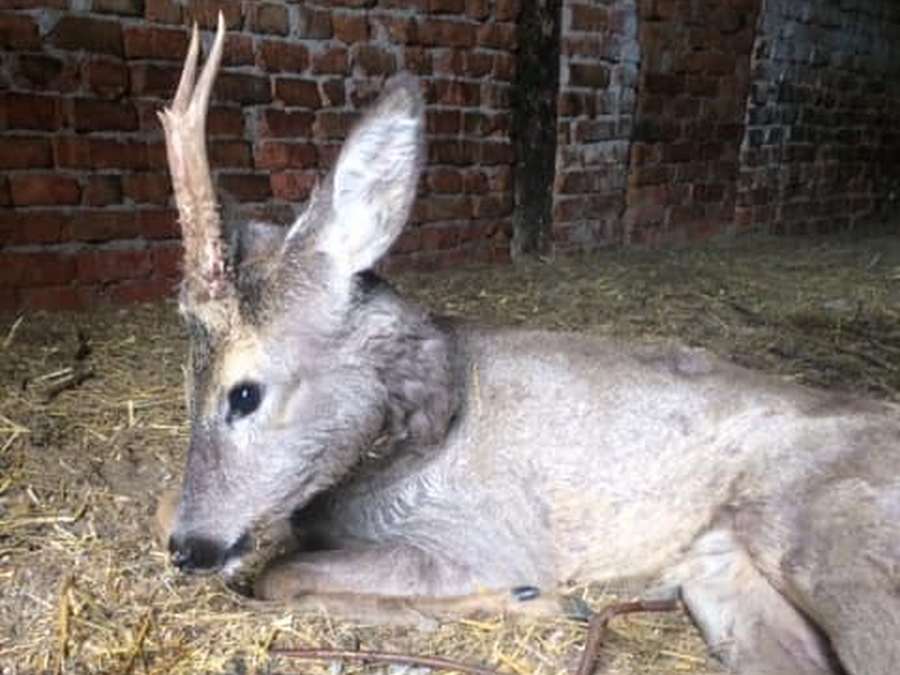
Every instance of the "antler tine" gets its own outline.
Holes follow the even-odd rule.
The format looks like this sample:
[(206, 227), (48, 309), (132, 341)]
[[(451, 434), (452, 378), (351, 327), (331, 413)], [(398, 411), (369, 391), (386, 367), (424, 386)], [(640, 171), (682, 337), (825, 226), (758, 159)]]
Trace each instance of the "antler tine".
[(196, 21), (193, 25), (192, 34), (184, 65), (174, 99), (171, 106), (172, 110), (183, 112), (185, 111), (190, 100), (191, 94), (194, 88), (195, 75), (199, 51), (199, 31)]
[[(222, 58), (225, 36), (225, 20), (220, 11), (214, 43), (198, 80), (195, 82), (199, 50), (199, 33), (196, 23), (175, 97), (171, 105), (159, 114), (165, 133), (168, 160), (183, 237), (185, 256), (185, 281), (183, 298), (198, 314), (209, 314), (211, 300), (224, 307), (231, 307), (228, 299), (233, 297), (233, 285), (226, 269), (225, 244), (222, 238), (221, 221), (207, 156), (205, 125), (211, 90)], [(220, 324), (221, 312), (215, 311), (209, 320)]]

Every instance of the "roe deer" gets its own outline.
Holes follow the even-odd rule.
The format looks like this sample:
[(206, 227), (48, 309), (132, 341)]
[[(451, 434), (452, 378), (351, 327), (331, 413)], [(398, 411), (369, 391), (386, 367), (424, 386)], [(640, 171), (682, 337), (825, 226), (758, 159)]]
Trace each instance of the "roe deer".
[(900, 422), (898, 406), (815, 391), (736, 367), (701, 350), (672, 345), (635, 347), (585, 335), (518, 330), (488, 330), (434, 319), (369, 272), (401, 232), (411, 208), (424, 156), (423, 99), (413, 78), (396, 76), (349, 136), (332, 170), (314, 192), (305, 211), (288, 230), (255, 221), (225, 236), (205, 152), (205, 116), (226, 33), (221, 18), (210, 56), (195, 82), (199, 43), (196, 26), (174, 102), (161, 115), (186, 253), (179, 307), (191, 336), (186, 392), (192, 428), (181, 495), (166, 527), (173, 563), (185, 571), (228, 569), (247, 548), (251, 525), (290, 518), (307, 544), (261, 573), (254, 594), (350, 614), (368, 605), (383, 613), (453, 613), (483, 606), (525, 609), (510, 590), (523, 585), (541, 587), (552, 609), (560, 582), (643, 578), (681, 598), (715, 654), (735, 673), (767, 675), (821, 674), (884, 675), (900, 672)]

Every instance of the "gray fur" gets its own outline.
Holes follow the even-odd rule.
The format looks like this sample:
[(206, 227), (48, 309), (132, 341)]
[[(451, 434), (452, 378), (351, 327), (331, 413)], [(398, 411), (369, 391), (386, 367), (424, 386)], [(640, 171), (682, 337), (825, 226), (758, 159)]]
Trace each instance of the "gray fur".
[[(318, 543), (274, 564), (257, 582), (258, 596), (359, 614), (452, 613), (485, 606), (515, 611), (540, 604), (497, 602), (516, 586), (538, 585), (548, 597), (560, 583), (641, 579), (682, 597), (717, 656), (742, 675), (832, 674), (883, 675), (896, 672), (900, 652), (900, 408), (886, 403), (846, 399), (743, 370), (703, 351), (670, 344), (636, 346), (577, 334), (483, 329), (437, 321), (365, 271), (396, 237), (408, 213), (422, 160), (422, 108), (416, 83), (404, 78), (391, 86), (345, 147), (335, 173), (323, 182), (306, 212), (283, 240), (256, 225), (245, 236), (265, 238), (238, 245), (235, 274), (241, 316), (223, 333), (192, 319), (189, 393), (192, 429), (182, 496), (169, 530), (176, 550), (191, 541), (205, 541), (217, 566), (255, 523), (290, 517)], [(260, 383), (265, 391), (260, 408), (245, 418), (227, 422), (228, 391), (244, 379)], [(358, 173), (344, 186), (371, 216), (355, 220), (335, 201), (335, 181), (345, 164)], [(333, 248), (341, 241), (352, 242), (346, 256)], [(377, 229), (370, 232), (339, 232), (354, 227)], [(385, 190), (383, 176), (400, 182)]]

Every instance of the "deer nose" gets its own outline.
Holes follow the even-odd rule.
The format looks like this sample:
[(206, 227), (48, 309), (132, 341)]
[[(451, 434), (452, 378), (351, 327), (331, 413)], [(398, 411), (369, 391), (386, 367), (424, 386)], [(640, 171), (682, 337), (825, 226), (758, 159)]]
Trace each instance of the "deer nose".
[(224, 563), (226, 550), (224, 546), (212, 540), (203, 537), (183, 536), (172, 535), (169, 540), (169, 549), (173, 565), (183, 572), (212, 571), (221, 567)]

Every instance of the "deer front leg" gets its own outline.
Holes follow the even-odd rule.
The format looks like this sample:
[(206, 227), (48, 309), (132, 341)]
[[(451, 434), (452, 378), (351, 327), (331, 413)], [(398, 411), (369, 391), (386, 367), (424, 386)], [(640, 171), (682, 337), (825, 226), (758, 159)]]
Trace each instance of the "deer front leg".
[(457, 618), (482, 614), (500, 614), (533, 616), (562, 615), (584, 619), (589, 612), (579, 600), (562, 596), (552, 589), (542, 590), (528, 586), (513, 586), (503, 589), (479, 590), (476, 582), (464, 566), (429, 554), (410, 545), (383, 545), (364, 549), (311, 552), (278, 561), (264, 571), (256, 583), (254, 595), (260, 599), (287, 602), (296, 609), (324, 612), (351, 620), (396, 624), (432, 624), (436, 619)]

